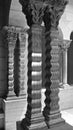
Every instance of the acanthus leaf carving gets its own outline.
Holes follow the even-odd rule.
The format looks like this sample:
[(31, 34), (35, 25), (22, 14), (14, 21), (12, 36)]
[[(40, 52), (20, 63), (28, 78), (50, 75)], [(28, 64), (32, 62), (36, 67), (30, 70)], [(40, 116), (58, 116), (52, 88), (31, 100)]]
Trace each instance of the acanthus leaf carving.
[(40, 2), (36, 2), (36, 4), (34, 1), (32, 4), (31, 2), (32, 14), (33, 18), (33, 22), (37, 24), (37, 23), (40, 24), (42, 23), (42, 18), (44, 14), (44, 10), (45, 8), (42, 2), (38, 3)]
[(29, 0), (25, 1), (27, 0), (19, 0), (19, 1), (22, 5), (22, 10), (25, 15), (26, 15), (27, 23), (30, 27), (32, 24), (41, 24), (42, 22), (43, 14), (44, 16), (45, 5), (43, 1)]
[(49, 21), (51, 22), (51, 27), (56, 28), (57, 29), (59, 22), (59, 21), (61, 17), (68, 2), (68, 0), (52, 0), (48, 1), (49, 0), (45, 1), (46, 3), (46, 8), (45, 15), (49, 17)]

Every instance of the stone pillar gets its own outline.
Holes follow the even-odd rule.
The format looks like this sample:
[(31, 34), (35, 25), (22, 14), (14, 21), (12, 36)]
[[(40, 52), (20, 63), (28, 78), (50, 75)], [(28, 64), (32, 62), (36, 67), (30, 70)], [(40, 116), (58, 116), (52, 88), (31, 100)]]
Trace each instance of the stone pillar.
[(26, 30), (23, 29), (19, 27), (11, 26), (6, 27), (8, 26), (4, 27), (3, 32), (4, 38), (3, 36), (4, 41), (3, 43), (7, 46), (8, 50), (7, 56), (8, 58), (7, 66), (8, 66), (7, 70), (8, 80), (7, 79), (8, 85), (7, 84), (8, 89), (7, 98), (3, 99), (3, 103), (4, 119), (4, 124), (5, 130), (9, 130), (8, 129), (12, 130), (16, 130), (16, 121), (22, 119), (23, 116), (26, 110), (26, 91), (27, 85), (25, 85), (25, 82), (27, 82), (24, 76), (25, 76), (25, 75), (27, 71), (27, 67), (26, 69), (27, 64), (27, 60), (26, 59), (27, 55), (25, 50), (27, 49), (26, 46)]
[(59, 57), (60, 61), (59, 59), (60, 69), (60, 77), (59, 75), (60, 81), (60, 87), (63, 87), (62, 76), (62, 72), (63, 66), (62, 68), (63, 64), (63, 55), (61, 47), (60, 48), (60, 59)]
[(59, 53), (60, 49), (59, 47), (60, 41), (58, 27), (59, 20), (61, 16), (64, 11), (65, 7), (67, 3), (67, 1), (65, 0), (61, 0), (63, 1), (56, 1), (58, 2), (54, 1), (48, 1), (47, 6), (45, 10), (44, 18), (43, 18), (45, 25), (45, 46), (46, 48), (45, 53), (46, 57), (45, 62), (46, 66), (45, 64), (45, 86), (46, 90), (45, 95), (46, 96), (45, 103), (45, 107), (43, 113), (43, 114), (45, 118), (46, 123), (48, 127), (48, 128), (58, 125), (63, 125), (61, 124), (65, 122), (64, 121), (61, 117), (60, 111), (59, 108), (59, 99), (58, 95), (59, 91), (59, 74), (60, 76), (59, 71)]
[[(26, 31), (24, 29), (12, 26), (6, 27), (8, 26), (4, 27), (3, 32), (4, 30), (4, 43), (7, 44), (8, 52), (8, 90), (7, 99), (14, 98), (16, 98), (16, 96), (21, 96), (26, 94), (25, 89), (26, 88), (25, 83), (26, 82), (25, 79), (26, 81), (25, 76), (25, 69), (26, 69), (25, 67), (27, 64), (26, 58), (25, 58), (27, 55), (25, 51), (26, 51)], [(25, 63), (26, 61), (26, 65)]]
[(37, 130), (45, 129), (46, 127), (46, 130), (47, 130), (46, 125), (45, 120), (44, 122), (44, 118), (41, 111), (41, 96), (42, 80), (42, 26), (41, 26), (43, 14), (44, 9), (44, 5), (42, 1), (35, 1), (37, 0), (32, 1), (30, 0), (29, 2), (24, 0), (20, 0), (20, 2), (22, 5), (23, 12), (26, 16), (27, 20), (27, 23), (30, 28), (28, 31), (28, 86), (27, 95), (28, 93), (27, 102), (27, 110), (25, 116), (25, 118), (21, 121), (20, 125), (21, 123), (21, 129), (18, 123), (17, 125), (17, 129), (32, 130), (32, 129), (36, 130), (39, 129)]
[(62, 74), (63, 84), (67, 84), (67, 49), (63, 51), (63, 67), (62, 71), (63, 70), (62, 72), (63, 76)]
[(69, 40), (63, 40), (61, 46), (60, 46), (62, 58), (62, 64), (61, 62), (62, 68), (62, 82), (64, 88), (67, 84), (67, 59), (68, 61), (67, 56), (67, 51), (70, 45), (71, 41)]
[(6, 45), (7, 43), (8, 53), (8, 90), (7, 99), (9, 99), (11, 97), (15, 96), (14, 89), (14, 50), (17, 38), (17, 33), (16, 35), (15, 28), (13, 27), (4, 27), (4, 32), (5, 30), (4, 35), (4, 41)]

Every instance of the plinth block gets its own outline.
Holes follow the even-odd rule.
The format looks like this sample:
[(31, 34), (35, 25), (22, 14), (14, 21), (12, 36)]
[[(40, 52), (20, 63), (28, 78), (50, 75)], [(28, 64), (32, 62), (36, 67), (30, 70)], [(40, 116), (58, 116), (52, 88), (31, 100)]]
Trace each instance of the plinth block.
[(5, 124), (4, 128), (5, 126), (5, 130), (16, 130), (16, 121), (21, 120), (25, 114), (26, 110), (26, 104), (27, 106), (26, 99), (25, 97), (21, 98), (17, 97), (16, 99), (8, 100), (3, 100), (3, 107), (5, 115), (5, 119), (4, 126)]
[[(37, 128), (31, 127), (33, 128), (30, 128), (29, 126), (28, 130), (48, 130), (48, 126), (47, 128), (46, 123), (44, 127), (41, 127), (39, 129), (37, 125)], [(24, 129), (22, 128), (21, 123), (19, 120), (16, 124), (17, 124), (17, 130), (26, 130), (26, 128)], [(45, 123), (44, 121), (43, 123)]]

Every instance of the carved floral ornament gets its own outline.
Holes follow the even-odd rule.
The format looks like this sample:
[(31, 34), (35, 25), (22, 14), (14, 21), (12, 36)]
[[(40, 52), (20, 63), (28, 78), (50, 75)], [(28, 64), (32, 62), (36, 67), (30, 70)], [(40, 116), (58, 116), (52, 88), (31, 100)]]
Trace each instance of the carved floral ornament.
[(44, 1), (39, 0), (41, 1), (35, 0), (19, 0), (19, 1), (22, 5), (22, 10), (25, 15), (26, 15), (27, 23), (30, 27), (32, 24), (41, 24), (42, 23), (42, 19), (44, 14), (45, 6), (43, 2)]
[(27, 24), (30, 26), (33, 24), (41, 24), (44, 16), (47, 12), (47, 16), (48, 14), (51, 20), (51, 25), (53, 26), (57, 26), (60, 18), (64, 11), (66, 4), (67, 6), (68, 0), (19, 0), (19, 2), (20, 2), (22, 6), (22, 10), (23, 12), (26, 16), (27, 20)]
[(61, 51), (65, 51), (70, 47), (71, 41), (72, 40), (62, 40), (64, 41), (60, 41), (59, 46), (61, 50)]

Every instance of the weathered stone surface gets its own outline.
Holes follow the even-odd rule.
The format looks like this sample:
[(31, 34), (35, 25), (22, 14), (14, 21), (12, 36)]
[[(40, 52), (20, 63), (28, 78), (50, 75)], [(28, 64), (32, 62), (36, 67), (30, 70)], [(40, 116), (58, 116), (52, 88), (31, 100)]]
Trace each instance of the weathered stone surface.
[[(13, 97), (14, 99), (15, 93), (17, 97), (18, 96), (20, 92), (22, 96), (23, 95), (27, 92), (24, 91), (26, 91), (25, 86), (26, 88), (26, 83), (24, 82), (27, 82), (24, 76), (24, 73), (26, 74), (28, 72), (25, 72), (27, 64), (27, 60), (25, 66), (22, 68), (23, 63), (24, 61), (25, 62), (27, 55), (26, 53), (28, 53), (24, 50), (26, 50), (26, 31), (24, 29), (16, 27), (10, 26), (7, 27), (6, 25), (3, 30), (4, 42), (5, 45), (6, 43), (8, 51), (7, 54), (8, 64), (7, 62), (8, 67), (7, 65), (8, 69), (7, 68), (8, 72), (8, 95), (9, 99)], [(25, 57), (22, 58), (21, 55), (23, 54)], [(21, 73), (21, 69), (22, 71), (23, 73)], [(23, 82), (21, 81), (24, 80)], [(23, 60), (23, 62), (21, 61)]]
[[(25, 14), (27, 19), (27, 23), (30, 27), (29, 31), (28, 32), (28, 91), (27, 89), (28, 94), (27, 101), (28, 101), (27, 110), (25, 116), (25, 118), (21, 121), (21, 125), (23, 129), (28, 129), (30, 130), (35, 129), (33, 130), (44, 128), (46, 127), (46, 122), (45, 124), (44, 118), (41, 112), (41, 95), (42, 79), (42, 25), (41, 27), (43, 13), (44, 7), (43, 3), (40, 1), (41, 2), (29, 1), (31, 2), (20, 0), (20, 4), (21, 3), (23, 7), (22, 10), (23, 8), (23, 13)], [(17, 129), (19, 129), (18, 126)]]
[(44, 61), (45, 67), (45, 83), (44, 83), (46, 90), (45, 94), (46, 98), (45, 101), (45, 105), (46, 105), (43, 112), (44, 118), (45, 116), (46, 123), (49, 128), (55, 125), (61, 124), (65, 122), (63, 121), (65, 120), (61, 119), (61, 115), (59, 109), (59, 103), (58, 105), (59, 99), (58, 95), (59, 91), (59, 78), (60, 74), (59, 69), (59, 52), (60, 50), (59, 45), (61, 38), (60, 40), (59, 35), (58, 26), (60, 18), (64, 11), (65, 7), (67, 3), (67, 1), (63, 1), (65, 0), (61, 1), (50, 1), (47, 3), (47, 7), (45, 11), (43, 19), (45, 24), (45, 42), (46, 40), (45, 45), (45, 63)]

